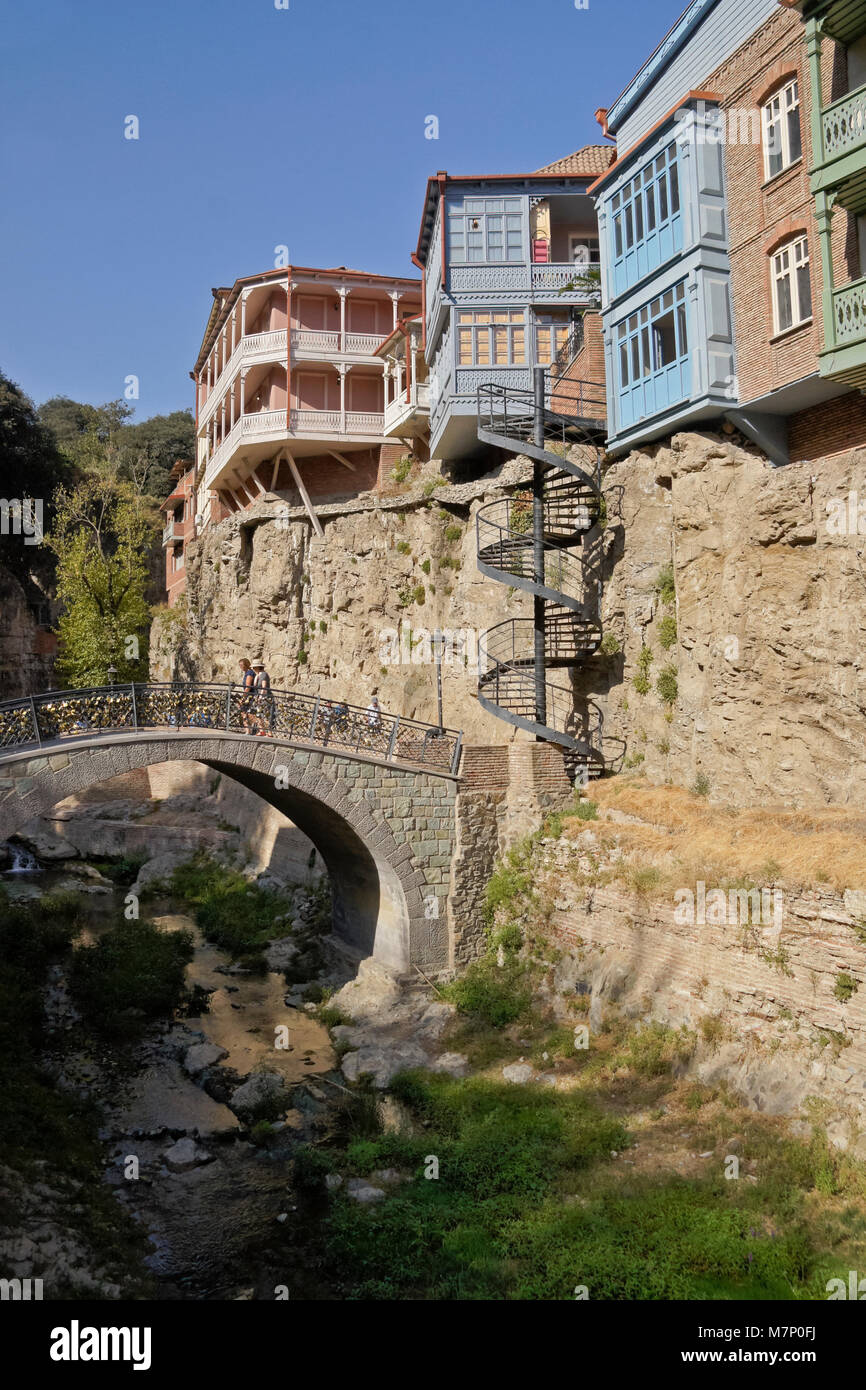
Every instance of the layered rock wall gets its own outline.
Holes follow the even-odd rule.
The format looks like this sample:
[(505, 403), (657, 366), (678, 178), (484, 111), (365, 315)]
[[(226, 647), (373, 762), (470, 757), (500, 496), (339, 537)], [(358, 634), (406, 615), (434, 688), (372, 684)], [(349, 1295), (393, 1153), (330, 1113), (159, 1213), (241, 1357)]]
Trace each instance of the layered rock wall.
[[(699, 778), (712, 797), (742, 806), (755, 800), (866, 805), (866, 759), (863, 754), (866, 700), (866, 504), (866, 448), (776, 469), (739, 437), (683, 434), (660, 446), (633, 453), (609, 469), (604, 482), (608, 513), (604, 626), (621, 651), (595, 658), (594, 692), (604, 708), (607, 751), (617, 767), (641, 767), (653, 781), (690, 785)], [(641, 694), (641, 649), (649, 649), (652, 660), (643, 659), (649, 690)], [(675, 592), (664, 589), (664, 567), (671, 565)], [(660, 694), (659, 676), (668, 671)]]

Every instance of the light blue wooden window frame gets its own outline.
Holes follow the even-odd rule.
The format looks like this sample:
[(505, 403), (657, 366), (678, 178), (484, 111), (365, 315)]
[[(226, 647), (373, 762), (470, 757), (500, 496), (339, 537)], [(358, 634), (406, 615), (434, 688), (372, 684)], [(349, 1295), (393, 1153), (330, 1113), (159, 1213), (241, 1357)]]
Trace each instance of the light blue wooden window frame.
[(525, 262), (523, 200), (519, 197), (484, 198), (467, 196), (460, 203), (448, 203), (448, 264), (517, 264)]
[(682, 250), (682, 191), (676, 142), (671, 142), (650, 160), (621, 188), (614, 193), (609, 202), (610, 248), (614, 295), (622, 293), (653, 270)]
[[(614, 333), (620, 429), (625, 429), (638, 421), (661, 413), (691, 395), (691, 360), (689, 354), (688, 306), (685, 279), (617, 324)], [(673, 354), (665, 360), (664, 343), (659, 325), (668, 313), (672, 314)]]

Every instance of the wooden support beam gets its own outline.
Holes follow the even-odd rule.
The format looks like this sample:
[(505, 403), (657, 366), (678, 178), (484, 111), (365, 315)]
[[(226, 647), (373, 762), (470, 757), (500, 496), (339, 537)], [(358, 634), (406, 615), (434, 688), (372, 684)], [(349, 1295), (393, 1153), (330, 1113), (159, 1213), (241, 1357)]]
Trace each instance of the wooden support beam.
[(278, 452), (275, 459), (271, 478), (270, 491), (274, 491), (276, 487), (282, 456), (281, 452)]
[(316, 534), (321, 537), (325, 534), (316, 514), (291, 452), (287, 448), (284, 452), (295, 482)]
[(329, 449), (328, 453), (352, 472), (356, 472), (356, 466), (348, 460), (345, 456), (338, 452)]

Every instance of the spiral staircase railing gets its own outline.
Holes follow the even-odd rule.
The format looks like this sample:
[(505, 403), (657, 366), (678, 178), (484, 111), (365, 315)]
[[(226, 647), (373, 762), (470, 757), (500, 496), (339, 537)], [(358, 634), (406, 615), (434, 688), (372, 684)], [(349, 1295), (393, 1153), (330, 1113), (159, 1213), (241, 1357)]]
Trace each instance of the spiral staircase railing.
[[(532, 392), (489, 383), (478, 388), (478, 437), (484, 442), (530, 457), (533, 463), (532, 489), (481, 506), (476, 521), (478, 569), (494, 580), (533, 596), (533, 615), (509, 618), (483, 633), (479, 643), (478, 701), (496, 716), (566, 750), (571, 759), (594, 775), (604, 768), (602, 714), (594, 702), (576, 695), (575, 677), (601, 643), (601, 454), (606, 433), (604, 388), (591, 383), (563, 381), (538, 368)], [(580, 460), (572, 457), (572, 445), (585, 446)], [(564, 673), (551, 679), (550, 671)]]

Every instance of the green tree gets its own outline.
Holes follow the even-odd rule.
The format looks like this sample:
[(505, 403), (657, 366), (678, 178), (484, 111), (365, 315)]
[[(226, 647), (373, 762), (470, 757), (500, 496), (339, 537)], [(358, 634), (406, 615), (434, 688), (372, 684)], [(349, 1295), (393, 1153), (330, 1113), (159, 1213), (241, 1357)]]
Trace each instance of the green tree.
[(116, 667), (118, 683), (147, 679), (147, 650), (150, 615), (145, 596), (148, 577), (147, 554), (152, 538), (152, 522), (142, 501), (128, 484), (90, 475), (71, 489), (62, 488), (55, 498), (56, 513), (53, 528), (46, 541), (57, 557), (57, 591), (64, 608), (57, 628), (61, 644), (57, 672), (73, 687), (106, 684), (109, 666)]
[(136, 489), (161, 502), (171, 493), (171, 470), (179, 459), (192, 459), (195, 455), (195, 422), (192, 412), (183, 410), (164, 415), (157, 415), (138, 423), (127, 424), (120, 437), (120, 476), (132, 482)]
[(100, 473), (131, 483), (136, 492), (161, 502), (171, 491), (171, 470), (178, 459), (193, 459), (195, 452), (195, 426), (193, 412), (184, 410), (154, 416), (140, 422), (132, 421), (133, 408), (121, 398), (96, 407), (58, 395), (39, 406), (39, 421), (51, 432), (59, 449), (83, 471)]
[(117, 476), (121, 466), (125, 433), (134, 409), (121, 398), (96, 406), (74, 402), (66, 397), (56, 397), (42, 404), (39, 411), (40, 419), (53, 433), (59, 447), (70, 461), (81, 471), (109, 476)]
[[(47, 530), (51, 520), (51, 499), (58, 484), (71, 483), (73, 470), (57, 449), (53, 436), (43, 425), (32, 402), (16, 384), (0, 372), (0, 493), (6, 500), (30, 498), (42, 503), (42, 525)], [(3, 537), (1, 558), (3, 564), (20, 578), (35, 568), (42, 569), (48, 554), (42, 546), (25, 546), (16, 538)]]

